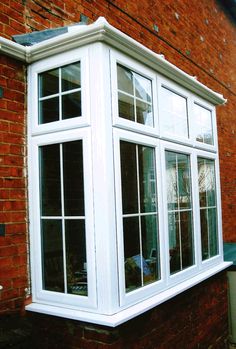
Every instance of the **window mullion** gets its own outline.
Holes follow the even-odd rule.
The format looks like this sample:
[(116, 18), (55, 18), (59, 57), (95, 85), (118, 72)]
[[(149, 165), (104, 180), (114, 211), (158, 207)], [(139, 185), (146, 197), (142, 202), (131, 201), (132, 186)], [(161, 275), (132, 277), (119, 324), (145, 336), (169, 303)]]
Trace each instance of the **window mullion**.
[(141, 261), (140, 265), (141, 273), (141, 282), (142, 286), (144, 285), (143, 274), (143, 268), (142, 259), (141, 257), (143, 256), (142, 249), (142, 235), (141, 222), (141, 218), (140, 214), (141, 212), (141, 208), (140, 189), (140, 185), (139, 166), (139, 160), (138, 145), (136, 145), (136, 159), (137, 177), (137, 186), (138, 204), (138, 211), (139, 229), (139, 235), (140, 253), (140, 261)]
[(60, 144), (60, 166), (61, 184), (61, 202), (62, 208), (61, 206), (62, 212), (62, 235), (63, 253), (63, 260), (64, 278), (64, 283), (65, 293), (67, 293), (67, 279), (66, 260), (66, 250), (65, 231), (65, 217), (64, 198), (64, 181), (63, 162), (63, 153), (62, 144)]
[(62, 120), (62, 84), (61, 73), (62, 69), (60, 67), (59, 70), (59, 120)]
[(178, 220), (179, 234), (178, 232), (179, 238), (179, 243), (180, 261), (180, 270), (182, 270), (182, 249), (181, 232), (181, 226), (180, 209), (180, 205), (179, 184), (179, 179), (178, 162), (178, 157), (176, 153), (176, 178), (177, 192), (178, 200), (177, 198), (178, 212)]

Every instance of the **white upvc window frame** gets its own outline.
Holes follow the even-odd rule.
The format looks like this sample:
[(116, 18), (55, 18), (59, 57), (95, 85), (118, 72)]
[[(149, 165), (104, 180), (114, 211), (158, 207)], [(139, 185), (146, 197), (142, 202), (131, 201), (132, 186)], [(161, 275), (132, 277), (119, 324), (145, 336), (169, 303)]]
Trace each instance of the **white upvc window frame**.
[[(132, 130), (139, 133), (144, 134), (156, 136), (159, 135), (159, 126), (158, 109), (156, 96), (157, 94), (157, 85), (156, 76), (152, 70), (136, 61), (117, 51), (112, 49), (110, 54), (111, 64), (111, 81), (112, 97), (112, 101), (113, 125), (119, 127), (123, 128), (127, 130)], [(153, 127), (142, 124), (119, 117), (118, 104), (118, 94), (117, 71), (117, 66), (118, 64), (122, 65), (130, 70), (143, 76), (150, 80), (152, 84), (152, 95), (153, 117)]]
[[(93, 252), (95, 248), (94, 237), (94, 227), (92, 191), (93, 184), (92, 177), (91, 150), (91, 138), (89, 129), (85, 129), (61, 131), (47, 135), (43, 134), (32, 138), (29, 150), (29, 162), (31, 163), (29, 176), (30, 208), (30, 228), (33, 233), (31, 236), (31, 258), (33, 271), (32, 276), (33, 300), (36, 302), (43, 302), (44, 304), (57, 305), (64, 307), (68, 306), (72, 308), (97, 308), (95, 265), (95, 257)], [(40, 202), (39, 163), (39, 147), (54, 144), (60, 144), (66, 142), (74, 141), (76, 140), (82, 140), (83, 144), (84, 183), (85, 207), (85, 226), (86, 244), (87, 264), (88, 286), (88, 296), (80, 296), (44, 290), (42, 283), (42, 264), (41, 241)]]
[(196, 104), (204, 108), (210, 112), (211, 114), (212, 131), (213, 139), (213, 145), (202, 142), (196, 140), (196, 129), (194, 126), (192, 131), (193, 145), (197, 148), (208, 151), (214, 152), (218, 152), (218, 140), (217, 131), (216, 114), (215, 107), (210, 103), (197, 96), (192, 96), (191, 101), (192, 110), (191, 111), (191, 117), (190, 115), (191, 122), (194, 125), (194, 114), (193, 107), (194, 109), (194, 104)]
[[(158, 97), (157, 97), (159, 102), (158, 105), (159, 113), (160, 135), (162, 139), (173, 141), (184, 144), (191, 145), (193, 140), (192, 137), (192, 131), (193, 123), (191, 117), (190, 119), (191, 109), (191, 93), (182, 87), (168, 79), (159, 76), (158, 81)], [(179, 136), (170, 132), (166, 132), (164, 129), (162, 122), (162, 107), (161, 107), (165, 102), (161, 97), (162, 91), (161, 93), (162, 88), (165, 88), (170, 91), (186, 99), (187, 126), (188, 130), (188, 137)]]
[[(72, 28), (67, 34), (48, 40), (25, 50), (27, 62), (32, 63), (28, 68), (28, 102), (29, 176), (29, 203), (32, 285), (33, 303), (27, 306), (27, 310), (110, 326), (116, 326), (158, 305), (228, 267), (230, 263), (223, 262), (220, 201), (219, 167), (215, 112), (215, 105), (225, 103), (224, 98), (208, 88), (164, 59), (161, 55), (156, 54), (111, 26), (104, 18), (99, 18), (94, 24)], [(76, 140), (83, 139), (86, 229), (87, 263), (90, 284), (88, 297), (58, 293), (43, 290), (39, 275), (42, 270), (39, 249), (41, 242), (39, 236), (39, 183), (38, 172), (39, 162), (37, 154), (39, 146)], [(165, 165), (164, 152), (165, 148), (191, 154), (191, 162), (196, 163), (197, 155), (215, 160), (219, 235), (219, 255), (202, 262), (199, 239), (200, 218), (195, 217), (194, 224), (198, 248), (196, 252), (196, 265), (170, 276), (169, 271), (168, 227), (166, 214), (165, 181)], [(156, 163), (160, 251), (161, 279), (131, 292), (125, 293), (121, 184), (119, 144), (120, 140), (151, 146), (156, 149)], [(81, 61), (82, 116), (65, 120), (42, 124), (38, 124), (38, 84), (37, 76), (42, 72), (73, 63)], [(154, 128), (119, 117), (118, 113), (117, 62), (152, 81), (152, 95)], [(189, 131), (189, 138), (164, 136), (160, 126), (159, 95), (161, 83), (187, 98)], [(214, 139), (214, 146), (194, 141), (194, 121), (191, 116), (194, 101), (212, 111)], [(192, 181), (193, 211), (198, 209), (198, 192)], [(197, 179), (197, 170), (195, 164), (191, 170)]]
[(161, 291), (165, 285), (165, 276), (166, 274), (164, 260), (165, 243), (161, 228), (163, 225), (163, 210), (161, 192), (161, 182), (156, 182), (158, 205), (157, 203), (158, 211), (158, 233), (160, 260), (160, 265), (161, 279), (142, 287), (138, 288), (132, 292), (126, 293), (125, 288), (124, 258), (123, 218), (121, 184), (120, 148), (120, 141), (124, 141), (136, 144), (150, 147), (155, 149), (155, 158), (156, 176), (160, 177), (160, 161), (159, 140), (149, 136), (137, 134), (127, 130), (117, 129), (113, 129), (114, 141), (114, 158), (116, 159), (115, 164), (115, 179), (116, 195), (117, 229), (118, 262), (119, 270), (120, 307), (124, 307), (137, 302), (141, 299), (145, 299)]
[[(67, 52), (59, 54), (56, 60), (53, 56), (35, 63), (28, 68), (28, 80), (30, 88), (28, 96), (29, 106), (31, 111), (30, 128), (31, 135), (38, 135), (50, 132), (57, 132), (63, 130), (88, 126), (90, 123), (90, 118), (89, 87), (89, 54), (87, 48), (78, 48), (69, 53)], [(80, 61), (81, 67), (81, 83), (82, 81), (81, 90), (81, 116), (47, 123), (40, 124), (38, 120), (39, 118), (34, 116), (39, 114), (39, 79), (38, 77), (40, 73), (50, 70), (62, 67), (69, 64), (75, 63)]]

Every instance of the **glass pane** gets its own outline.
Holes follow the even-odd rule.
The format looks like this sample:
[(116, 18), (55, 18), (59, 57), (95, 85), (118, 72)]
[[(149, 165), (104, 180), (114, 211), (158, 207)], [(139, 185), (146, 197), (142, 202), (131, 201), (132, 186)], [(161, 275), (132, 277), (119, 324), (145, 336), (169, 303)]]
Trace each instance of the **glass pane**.
[(136, 101), (136, 108), (137, 122), (148, 126), (153, 126), (153, 118), (152, 107), (151, 105), (141, 101), (137, 100)]
[(43, 97), (59, 93), (59, 69), (55, 69), (53, 70), (47, 71), (43, 73), (39, 74), (39, 97)]
[(81, 86), (81, 80), (80, 63), (74, 63), (69, 65), (68, 65), (61, 68), (62, 87), (62, 91), (66, 91), (78, 88), (82, 87)]
[(64, 189), (64, 204), (65, 216), (84, 216), (84, 192), (83, 169), (83, 156), (82, 141), (81, 140), (77, 141), (69, 142), (63, 144), (63, 155)]
[(202, 260), (205, 260), (209, 258), (209, 249), (208, 230), (208, 226), (207, 209), (201, 209), (200, 212), (201, 231), (201, 235), (202, 253)]
[(173, 210), (177, 208), (178, 208), (178, 189), (177, 182), (178, 182), (177, 178), (178, 178), (177, 174), (178, 172), (177, 155), (176, 153), (168, 152), (166, 152), (166, 179), (167, 183), (166, 188), (167, 186), (167, 196), (168, 210)]
[(122, 93), (118, 93), (118, 99), (119, 113), (119, 117), (134, 121), (135, 121), (134, 102), (134, 98), (126, 95)]
[(218, 249), (218, 234), (217, 223), (216, 208), (212, 208), (208, 209), (208, 220), (209, 228), (210, 242), (210, 246), (209, 247), (210, 249), (209, 254), (210, 252), (210, 257), (212, 257), (218, 254), (219, 250)]
[(160, 279), (160, 269), (159, 250), (157, 238), (158, 234), (158, 230), (157, 217), (156, 215), (141, 216), (142, 243), (142, 254), (144, 258), (143, 269), (143, 278), (144, 284), (148, 284), (157, 280)]
[(215, 165), (214, 160), (206, 159), (202, 158), (198, 158), (198, 179), (199, 185), (200, 205), (201, 207), (214, 206), (216, 205), (216, 198), (215, 177)]
[(172, 213), (168, 213), (168, 221), (169, 239), (169, 243), (170, 273), (172, 274), (176, 272), (181, 270), (181, 261), (180, 240), (180, 217), (179, 212), (170, 212)]
[(49, 145), (40, 147), (40, 176), (41, 198), (41, 212), (42, 216), (56, 216), (61, 215), (61, 201), (60, 166), (60, 147), (59, 143), (54, 145)]
[(202, 251), (202, 259), (204, 260), (212, 257), (218, 254), (218, 235), (217, 220), (216, 197), (215, 168), (215, 164), (214, 160), (206, 159), (202, 158), (198, 158), (198, 174), (199, 196), (200, 211), (201, 223), (201, 229)]
[(124, 214), (133, 213), (138, 213), (138, 208), (137, 175), (137, 164), (136, 145), (132, 143), (121, 141), (120, 144), (121, 168), (122, 195), (122, 199), (123, 211)]
[(194, 264), (194, 245), (193, 240), (192, 219), (192, 212), (190, 211), (181, 211), (180, 214), (180, 218), (181, 236), (181, 240), (182, 260), (182, 269), (186, 268)]
[(179, 154), (172, 152), (166, 151), (166, 160), (167, 182), (167, 194), (168, 208), (169, 210), (183, 208), (191, 208), (191, 185), (189, 156), (184, 154)]
[(191, 196), (190, 175), (190, 171), (189, 156), (184, 154), (178, 154), (177, 158), (178, 164), (178, 181), (179, 201), (179, 207), (182, 208), (190, 208), (191, 206)]
[(162, 87), (161, 100), (161, 121), (164, 133), (170, 133), (174, 135), (187, 138), (189, 137), (188, 126), (187, 99), (175, 93), (164, 87)]
[(61, 220), (41, 220), (42, 228), (42, 257), (43, 279), (43, 289), (58, 292), (64, 292), (64, 282), (63, 259), (63, 255), (62, 232), (62, 224)]
[(139, 219), (140, 218), (136, 217), (123, 218), (124, 243), (125, 270), (126, 291), (129, 292), (137, 288), (142, 286), (141, 267), (141, 262), (143, 257), (141, 256), (140, 252), (139, 225)]
[(207, 144), (213, 145), (213, 137), (212, 120), (212, 116), (211, 111), (206, 109), (195, 103), (194, 106), (194, 113), (196, 132), (196, 140)]
[(87, 285), (87, 271), (86, 252), (85, 229), (85, 224), (84, 220), (66, 220), (65, 223), (66, 254), (67, 285), (68, 289), (68, 293), (80, 295), (87, 296), (88, 292)]
[(62, 119), (67, 119), (76, 117), (81, 116), (81, 93), (79, 90), (78, 92), (72, 93), (67, 94), (62, 96)]
[(39, 123), (42, 124), (57, 121), (59, 120), (59, 97), (55, 97), (55, 98), (46, 99), (46, 100), (39, 101)]
[(155, 150), (150, 147), (140, 146), (139, 144), (138, 148), (139, 164), (139, 174), (140, 196), (140, 208), (141, 212), (153, 212), (157, 211), (157, 199), (156, 180), (155, 157)]
[(134, 91), (133, 90), (133, 73), (128, 69), (122, 66), (118, 65), (117, 66), (117, 71), (118, 89), (120, 90), (130, 94), (133, 95)]
[(148, 79), (136, 73), (134, 74), (135, 80), (134, 78), (135, 84), (135, 96), (141, 99), (150, 103), (152, 102), (152, 88), (151, 81)]

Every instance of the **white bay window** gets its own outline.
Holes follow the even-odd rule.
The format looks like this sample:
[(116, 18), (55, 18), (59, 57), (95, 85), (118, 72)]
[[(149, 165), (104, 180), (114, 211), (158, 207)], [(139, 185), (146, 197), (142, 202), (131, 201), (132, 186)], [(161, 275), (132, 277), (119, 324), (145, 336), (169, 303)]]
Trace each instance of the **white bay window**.
[[(102, 18), (93, 24), (76, 29), (55, 39), (51, 39), (32, 48), (32, 63), (29, 68), (29, 183), (32, 284), (33, 302), (26, 309), (59, 316), (115, 326), (161, 303), (227, 267), (227, 263), (223, 263), (218, 154), (216, 128), (215, 105), (225, 102), (222, 97), (112, 27)], [(48, 46), (48, 57), (43, 53)]]

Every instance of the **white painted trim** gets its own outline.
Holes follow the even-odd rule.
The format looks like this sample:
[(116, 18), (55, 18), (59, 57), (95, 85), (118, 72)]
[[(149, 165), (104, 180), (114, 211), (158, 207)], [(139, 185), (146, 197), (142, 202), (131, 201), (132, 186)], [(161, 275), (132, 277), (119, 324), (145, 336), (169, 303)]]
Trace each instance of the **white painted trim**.
[(135, 40), (114, 27), (107, 22), (105, 18), (99, 17), (97, 21), (89, 25), (76, 26), (72, 28), (66, 33), (34, 45), (30, 47), (24, 47), (1, 37), (0, 46), (0, 51), (17, 59), (30, 63), (76, 48), (96, 42), (103, 42), (111, 46), (116, 48), (126, 54), (154, 69), (160, 73), (197, 94), (216, 105), (225, 103), (226, 101), (222, 95), (215, 92), (201, 83), (194, 77), (186, 73), (165, 59), (163, 55), (157, 54)]
[(197, 275), (192, 278), (185, 281), (179, 284), (130, 307), (112, 315), (97, 314), (88, 312), (74, 310), (72, 309), (53, 306), (37, 303), (31, 303), (30, 305), (26, 306), (26, 310), (29, 311), (51, 315), (69, 319), (83, 321), (92, 323), (99, 324), (111, 327), (115, 327), (147, 311), (172, 298), (196, 285), (222, 271), (226, 269), (233, 264), (230, 262), (222, 262), (222, 263), (209, 270), (207, 270), (202, 273)]

